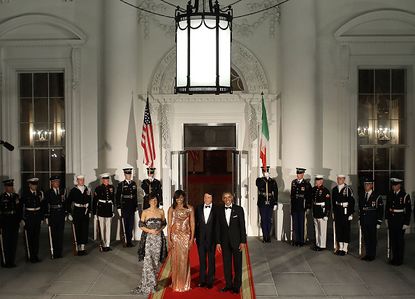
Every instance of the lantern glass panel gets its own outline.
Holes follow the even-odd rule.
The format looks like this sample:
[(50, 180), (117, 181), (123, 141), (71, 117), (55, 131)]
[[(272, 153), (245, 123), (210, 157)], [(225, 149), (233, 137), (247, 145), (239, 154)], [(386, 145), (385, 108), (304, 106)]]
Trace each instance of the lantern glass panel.
[(187, 26), (187, 21), (180, 21), (179, 24), (179, 28), (177, 28), (177, 72), (176, 76), (177, 83), (177, 87), (185, 87), (187, 84), (187, 71), (188, 65), (187, 61), (188, 57), (188, 30), (181, 30), (180, 28), (186, 28)]
[(230, 81), (231, 75), (231, 37), (231, 33), (230, 26), (228, 26), (228, 22), (223, 20), (219, 22), (220, 28), (228, 28), (224, 30), (219, 28), (219, 67), (220, 81), (219, 83), (221, 86), (230, 87), (231, 83)]

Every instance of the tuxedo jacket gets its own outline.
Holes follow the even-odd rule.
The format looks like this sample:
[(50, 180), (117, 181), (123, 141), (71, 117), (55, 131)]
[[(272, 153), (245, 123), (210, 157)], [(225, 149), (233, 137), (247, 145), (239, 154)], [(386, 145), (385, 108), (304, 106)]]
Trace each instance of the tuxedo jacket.
[(225, 245), (230, 245), (234, 250), (239, 248), (240, 243), (246, 243), (247, 238), (246, 236), (246, 232), (243, 208), (233, 203), (232, 207), (229, 225), (226, 220), (225, 211), (225, 206), (221, 206), (221, 207), (217, 209), (217, 222), (218, 240), (218, 244)]
[(198, 245), (206, 245), (208, 246), (217, 244), (217, 231), (216, 233), (217, 227), (217, 206), (212, 204), (210, 209), (211, 209), (207, 223), (204, 214), (205, 204), (200, 204), (202, 205), (197, 206), (195, 214), (195, 224), (196, 228), (195, 231), (195, 235), (196, 241)]

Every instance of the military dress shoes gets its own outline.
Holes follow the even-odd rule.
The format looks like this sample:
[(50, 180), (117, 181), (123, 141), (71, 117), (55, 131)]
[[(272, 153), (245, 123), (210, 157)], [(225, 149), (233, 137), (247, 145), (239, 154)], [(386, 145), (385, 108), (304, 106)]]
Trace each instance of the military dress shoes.
[(240, 292), (240, 288), (236, 288), (236, 287), (232, 289), (232, 293), (237, 294), (241, 293)]
[(231, 291), (234, 289), (229, 287), (225, 287), (221, 289), (221, 292), (226, 292)]
[(208, 289), (212, 289), (213, 287), (213, 283), (207, 283), (206, 286)]
[(198, 284), (199, 285), (197, 286), (202, 288), (206, 286), (206, 283), (202, 282)]

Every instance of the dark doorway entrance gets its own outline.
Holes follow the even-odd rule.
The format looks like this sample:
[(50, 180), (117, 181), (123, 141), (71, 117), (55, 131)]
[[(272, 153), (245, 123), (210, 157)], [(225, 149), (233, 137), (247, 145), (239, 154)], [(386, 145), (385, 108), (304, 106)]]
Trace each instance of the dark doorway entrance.
[(232, 192), (233, 184), (232, 185), (233, 173), (233, 160), (232, 150), (188, 150), (188, 157), (187, 179), (188, 183), (188, 200), (191, 205), (196, 206), (203, 202), (203, 196), (206, 191), (212, 194), (214, 203), (221, 204), (222, 193), (228, 191)]

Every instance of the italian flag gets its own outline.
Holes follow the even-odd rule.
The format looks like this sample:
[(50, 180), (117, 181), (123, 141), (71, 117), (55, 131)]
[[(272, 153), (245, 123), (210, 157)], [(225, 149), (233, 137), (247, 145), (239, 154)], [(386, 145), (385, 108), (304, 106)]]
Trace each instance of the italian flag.
[(269, 139), (269, 134), (267, 116), (266, 110), (263, 93), (262, 94), (262, 125), (260, 141), (260, 158), (262, 161), (262, 165), (265, 169), (267, 165), (267, 151)]

